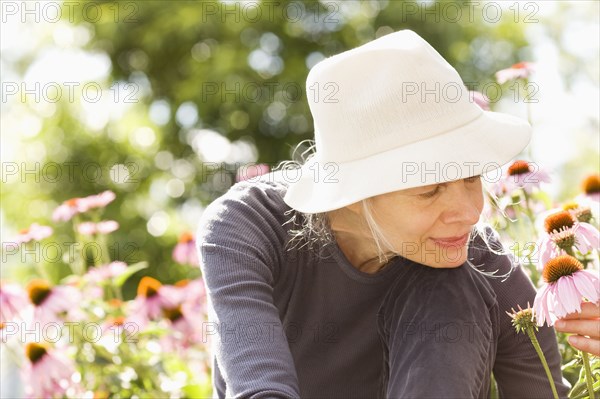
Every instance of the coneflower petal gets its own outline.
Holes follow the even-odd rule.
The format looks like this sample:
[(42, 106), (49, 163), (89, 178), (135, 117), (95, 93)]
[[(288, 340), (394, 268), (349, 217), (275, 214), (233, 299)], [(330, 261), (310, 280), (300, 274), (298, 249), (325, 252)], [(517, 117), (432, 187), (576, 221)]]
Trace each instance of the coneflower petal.
[(559, 280), (562, 284), (559, 288), (561, 295), (560, 299), (563, 305), (568, 313), (581, 312), (581, 295), (576, 288), (573, 281), (573, 275), (561, 277)]
[[(548, 312), (550, 319), (551, 324), (548, 325), (553, 325), (555, 321), (559, 318), (558, 314), (566, 314), (566, 312), (559, 300), (558, 295), (558, 286), (555, 284), (551, 284), (552, 296), (552, 302), (548, 308)], [(556, 310), (558, 307), (558, 311)]]
[(587, 270), (581, 270), (574, 274), (574, 282), (578, 290), (584, 297), (590, 301), (595, 303), (599, 301), (600, 295), (600, 279), (592, 273)]
[(551, 240), (549, 235), (546, 235), (538, 241), (539, 257), (537, 265), (537, 269), (540, 273), (543, 271), (543, 267), (550, 259), (558, 254), (558, 248), (555, 243)]
[(577, 238), (578, 244), (578, 249), (584, 254), (594, 249), (598, 249), (600, 246), (600, 232), (592, 225), (588, 223), (582, 222), (576, 224), (575, 229), (575, 233)]
[(543, 326), (544, 322), (549, 318), (548, 316), (547, 297), (550, 292), (550, 288), (548, 284), (543, 284), (538, 291), (534, 299), (534, 302), (532, 307), (538, 326)]
[(558, 282), (554, 284), (554, 295), (552, 299), (552, 304), (550, 309), (553, 311), (550, 313), (555, 315), (559, 318), (566, 316), (569, 313), (563, 304), (561, 300), (562, 299), (559, 294), (559, 289)]

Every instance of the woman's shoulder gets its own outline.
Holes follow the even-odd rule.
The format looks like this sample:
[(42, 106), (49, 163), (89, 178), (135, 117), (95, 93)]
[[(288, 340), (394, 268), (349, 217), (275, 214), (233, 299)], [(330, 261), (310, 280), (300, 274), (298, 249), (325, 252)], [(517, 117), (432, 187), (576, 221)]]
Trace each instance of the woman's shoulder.
[(257, 212), (264, 212), (271, 211), (268, 213), (287, 212), (291, 208), (282, 200), (287, 190), (287, 182), (281, 177), (281, 173), (277, 172), (270, 172), (270, 173), (250, 179), (238, 181), (231, 186), (228, 190), (218, 197), (213, 200), (205, 209), (205, 211), (220, 212), (225, 211), (236, 203), (242, 204), (251, 208)]
[(235, 183), (224, 193), (215, 199), (206, 206), (199, 221), (198, 230), (198, 236), (205, 237), (219, 227), (219, 232), (224, 232), (222, 228), (243, 229), (247, 226), (258, 226), (276, 231), (284, 231), (284, 223), (292, 217), (294, 212), (283, 200), (287, 187), (286, 180), (281, 178), (281, 173), (273, 172), (252, 179), (244, 180)]

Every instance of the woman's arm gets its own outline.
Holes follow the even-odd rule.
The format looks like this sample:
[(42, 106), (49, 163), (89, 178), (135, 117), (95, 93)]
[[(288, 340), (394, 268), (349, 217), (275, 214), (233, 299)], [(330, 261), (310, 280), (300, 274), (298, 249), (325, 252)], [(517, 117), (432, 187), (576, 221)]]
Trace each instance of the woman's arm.
[[(532, 304), (536, 294), (535, 288), (520, 264), (503, 283), (500, 279), (489, 279), (495, 289), (500, 310), (500, 333), (497, 350), (496, 362), (493, 370), (501, 398), (552, 398), (553, 396), (549, 382), (541, 362), (528, 336), (523, 333), (517, 334), (510, 318), (505, 312), (512, 308), (517, 309), (518, 304), (524, 309), (528, 303)], [(540, 328), (536, 335), (553, 377), (559, 398), (566, 398), (570, 388), (563, 379), (561, 369), (562, 359), (559, 352), (555, 332), (553, 328), (545, 326)], [(502, 266), (498, 274), (507, 272), (511, 265), (511, 260), (506, 256), (502, 256)]]
[(299, 398), (299, 391), (296, 370), (277, 309), (273, 302), (274, 271), (280, 260), (277, 251), (279, 240), (273, 225), (275, 219), (266, 214), (271, 210), (259, 199), (266, 194), (257, 188), (247, 189), (245, 182), (219, 198), (206, 208), (198, 228), (198, 246), (202, 273), (206, 285), (209, 304), (209, 325), (203, 330), (212, 335), (216, 360), (225, 382), (227, 398)]

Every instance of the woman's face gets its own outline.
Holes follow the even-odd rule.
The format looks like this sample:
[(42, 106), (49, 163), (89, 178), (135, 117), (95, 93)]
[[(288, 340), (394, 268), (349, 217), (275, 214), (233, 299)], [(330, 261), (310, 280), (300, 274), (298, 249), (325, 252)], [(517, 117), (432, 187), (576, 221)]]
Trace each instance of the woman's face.
[(396, 251), (407, 259), (435, 268), (451, 268), (460, 266), (467, 260), (467, 239), (472, 227), (478, 222), (483, 206), (483, 193), (480, 175), (470, 178), (428, 186), (408, 189), (372, 197), (373, 216)]

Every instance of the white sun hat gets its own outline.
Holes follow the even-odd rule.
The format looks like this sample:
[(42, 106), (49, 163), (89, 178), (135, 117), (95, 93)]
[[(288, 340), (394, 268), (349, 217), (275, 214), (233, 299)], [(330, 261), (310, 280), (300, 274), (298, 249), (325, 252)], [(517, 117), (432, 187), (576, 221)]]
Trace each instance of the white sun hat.
[(289, 173), (288, 189), (283, 200), (291, 207), (303, 213), (319, 213), (341, 208), (369, 197), (404, 189), (457, 180), (496, 170), (516, 156), (531, 140), (531, 127), (526, 120), (502, 113), (485, 111), (474, 102), (457, 71), (427, 42), (412, 30), (401, 30), (321, 61), (310, 70), (306, 84), (309, 104), (314, 123), (316, 151), (295, 174)]

